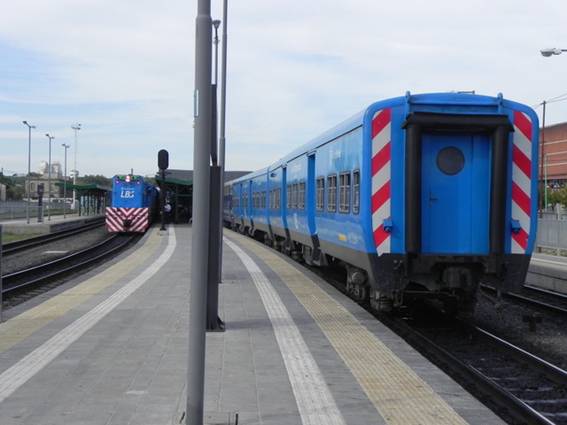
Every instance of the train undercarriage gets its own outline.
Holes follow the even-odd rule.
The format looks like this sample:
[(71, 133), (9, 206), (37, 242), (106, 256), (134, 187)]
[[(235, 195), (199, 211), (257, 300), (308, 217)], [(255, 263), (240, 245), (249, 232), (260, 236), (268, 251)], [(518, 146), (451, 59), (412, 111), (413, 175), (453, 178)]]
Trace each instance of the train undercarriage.
[(423, 303), (431, 305), (450, 316), (469, 317), (474, 313), (481, 282), (490, 284), (497, 289), (498, 295), (511, 290), (524, 280), (529, 263), (529, 256), (523, 255), (486, 256), (454, 255), (400, 255), (390, 254), (375, 258), (374, 269), (370, 273), (365, 270), (314, 249), (284, 237), (274, 235), (242, 225), (226, 223), (228, 227), (249, 236), (308, 266), (324, 268), (333, 274), (333, 281), (341, 286), (343, 291), (356, 302), (368, 305), (375, 313), (387, 313), (406, 308), (411, 309)]

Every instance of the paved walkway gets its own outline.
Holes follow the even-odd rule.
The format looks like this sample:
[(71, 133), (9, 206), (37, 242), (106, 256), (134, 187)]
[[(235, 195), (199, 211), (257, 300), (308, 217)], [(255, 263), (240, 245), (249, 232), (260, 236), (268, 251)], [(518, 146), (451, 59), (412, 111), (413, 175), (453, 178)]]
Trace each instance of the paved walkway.
[[(498, 424), (502, 422), (454, 382), (358, 306), (318, 278), (265, 246), (228, 231), (225, 249), (224, 283), (221, 287), (220, 313), (227, 326), (226, 332), (207, 334), (206, 379), (206, 416), (208, 424), (228, 424), (228, 418), (239, 413), (239, 424), (293, 425), (443, 424)], [(177, 226), (165, 235), (152, 228), (136, 249), (125, 253), (106, 267), (57, 289), (51, 296), (35, 300), (7, 312), (11, 318), (0, 326), (0, 425), (43, 424), (142, 424), (178, 424), (185, 405), (190, 243), (191, 227)]]

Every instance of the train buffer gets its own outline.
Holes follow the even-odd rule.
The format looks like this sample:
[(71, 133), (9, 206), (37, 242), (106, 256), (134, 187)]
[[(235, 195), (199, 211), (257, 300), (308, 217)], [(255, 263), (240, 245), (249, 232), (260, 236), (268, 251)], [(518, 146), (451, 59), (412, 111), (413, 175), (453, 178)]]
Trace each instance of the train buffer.
[[(467, 424), (499, 424), (504, 422), (362, 308), (306, 269), (263, 245), (231, 231), (226, 231), (223, 277), (219, 307), (227, 331), (207, 334), (205, 408), (206, 424), (234, 423), (238, 413), (238, 424)], [(78, 280), (67, 282), (39, 300), (32, 300), (6, 311), (6, 321), (0, 325), (0, 424), (58, 423), (79, 424), (174, 424), (184, 415), (187, 356), (190, 226), (170, 226), (166, 234), (152, 227), (135, 247)]]

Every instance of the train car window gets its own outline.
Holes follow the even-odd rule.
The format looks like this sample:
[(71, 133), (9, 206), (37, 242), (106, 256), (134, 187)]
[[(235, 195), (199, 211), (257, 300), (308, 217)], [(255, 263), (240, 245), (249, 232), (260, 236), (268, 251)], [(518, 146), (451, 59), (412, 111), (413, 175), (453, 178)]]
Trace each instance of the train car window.
[(342, 172), (339, 177), (339, 213), (348, 213), (350, 210), (350, 172)]
[(261, 204), (262, 204), (261, 208), (265, 209), (266, 207), (266, 194), (264, 190), (262, 193), (261, 191)]
[(295, 182), (292, 186), (292, 204), (291, 208), (296, 209), (297, 209), (297, 192), (298, 190), (297, 185)]
[(280, 209), (281, 199), (281, 189), (277, 188), (276, 191), (275, 196), (276, 194), (275, 201), (275, 207), (276, 209)]
[(305, 207), (305, 182), (300, 182), (298, 186), (299, 187), (298, 196), (298, 209), (299, 209), (303, 210)]
[(356, 169), (353, 173), (353, 212), (354, 214), (358, 214), (360, 209), (360, 171)]
[(325, 178), (323, 177), (318, 177), (316, 183), (316, 210), (319, 211), (323, 211), (324, 207), (324, 196), (325, 182)]
[(330, 212), (335, 212), (336, 210), (337, 187), (337, 175), (332, 175), (327, 177), (327, 185), (328, 189), (327, 202), (327, 210)]
[(286, 193), (287, 197), (287, 208), (291, 208), (291, 191), (292, 185), (287, 185), (287, 189)]

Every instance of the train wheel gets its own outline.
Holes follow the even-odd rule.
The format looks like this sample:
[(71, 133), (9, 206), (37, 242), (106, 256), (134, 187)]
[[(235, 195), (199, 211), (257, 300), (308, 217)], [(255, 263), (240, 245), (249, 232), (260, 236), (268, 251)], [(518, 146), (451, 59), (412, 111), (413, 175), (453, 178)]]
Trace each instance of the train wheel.
[(390, 313), (393, 309), (393, 298), (392, 298), (379, 293), (381, 292), (370, 289), (370, 295), (369, 300), (371, 309), (376, 313)]

